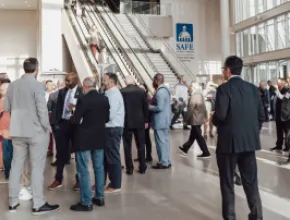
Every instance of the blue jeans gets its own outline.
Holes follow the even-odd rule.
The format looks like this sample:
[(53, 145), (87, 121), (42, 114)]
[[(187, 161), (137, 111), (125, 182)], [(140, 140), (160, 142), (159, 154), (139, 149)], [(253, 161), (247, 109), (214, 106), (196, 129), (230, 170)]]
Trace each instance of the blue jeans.
[(90, 175), (88, 165), (89, 167), (89, 160), (91, 156), (94, 171), (95, 179), (95, 198), (98, 199), (104, 199), (104, 183), (105, 181), (104, 176), (105, 178), (104, 169), (104, 150), (100, 149), (102, 150), (82, 151), (76, 152), (77, 173), (79, 181), (80, 187), (80, 191), (81, 203), (84, 205), (91, 205), (92, 203), (92, 192), (90, 179)]
[(154, 130), (155, 141), (156, 143), (156, 148), (159, 160), (159, 163), (165, 166), (167, 166), (171, 164), (170, 155), (170, 143), (169, 138), (168, 129), (162, 129), (158, 130)]
[(108, 186), (113, 189), (117, 189), (121, 188), (122, 174), (121, 160), (120, 151), (120, 145), (121, 139), (123, 132), (123, 128), (121, 127), (115, 127), (113, 128), (107, 128), (107, 145), (105, 151), (105, 161), (106, 177), (108, 173), (108, 175), (110, 182)]
[(9, 179), (10, 174), (11, 166), (13, 155), (13, 149), (12, 140), (7, 139), (3, 138), (2, 139), (3, 156), (3, 157), (5, 172), (5, 179)]

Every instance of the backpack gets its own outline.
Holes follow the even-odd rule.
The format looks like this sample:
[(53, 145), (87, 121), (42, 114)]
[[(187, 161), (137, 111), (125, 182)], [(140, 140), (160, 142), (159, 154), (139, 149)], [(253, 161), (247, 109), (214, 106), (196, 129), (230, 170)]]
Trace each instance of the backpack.
[(281, 121), (284, 122), (290, 121), (290, 87), (284, 87), (281, 91), (281, 93), (283, 96), (281, 107)]

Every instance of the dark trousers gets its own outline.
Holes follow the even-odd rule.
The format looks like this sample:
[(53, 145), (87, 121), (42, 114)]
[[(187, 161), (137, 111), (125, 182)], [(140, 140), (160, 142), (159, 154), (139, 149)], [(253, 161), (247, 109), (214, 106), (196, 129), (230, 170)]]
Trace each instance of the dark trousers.
[(11, 166), (13, 157), (13, 149), (12, 140), (8, 139), (6, 139), (2, 137), (2, 143), (3, 159), (5, 171), (4, 170), (5, 179), (8, 180), (10, 175)]
[(112, 128), (107, 128), (107, 145), (105, 151), (105, 180), (107, 176), (108, 175), (110, 182), (108, 186), (113, 189), (117, 189), (121, 188), (122, 174), (121, 160), (120, 153), (120, 145), (121, 139), (123, 132), (123, 128), (121, 127), (116, 127)]
[(145, 130), (145, 136), (146, 152), (146, 159), (151, 160), (152, 158), (152, 144), (150, 134), (150, 127), (146, 129)]
[(257, 167), (255, 153), (254, 151), (252, 152), (247, 152), (236, 154), (217, 154), (217, 162), (219, 170), (220, 176), (220, 185), (222, 197), (222, 212), (224, 220), (236, 220), (235, 209), (234, 179), (234, 174), (237, 164), (239, 169), (245, 194), (246, 194), (248, 205), (250, 209), (250, 213), (248, 217), (249, 220), (263, 220), (262, 211), (262, 206), (258, 188)]
[(59, 124), (59, 125), (54, 126), (55, 137), (56, 145), (56, 149), (57, 151), (56, 156), (57, 170), (55, 178), (57, 181), (62, 182), (63, 178), (63, 172), (65, 165), (70, 159), (70, 144), (72, 137), (72, 126), (68, 120), (61, 120)]
[(276, 120), (276, 128), (277, 136), (276, 147), (282, 149), (284, 140), (284, 132), (286, 132), (285, 123), (284, 123), (280, 120)]
[(171, 126), (176, 123), (177, 120), (180, 116), (181, 114), (183, 118), (183, 122), (185, 119), (186, 111), (185, 113), (184, 108), (181, 109), (177, 110), (174, 114), (171, 122)]
[(190, 135), (188, 140), (183, 146), (183, 148), (187, 151), (188, 151), (194, 142), (196, 140), (199, 146), (203, 153), (204, 154), (208, 155), (210, 154), (205, 140), (202, 135), (201, 129), (201, 125), (192, 125)]
[(139, 164), (139, 170), (144, 171), (147, 167), (145, 161), (145, 129), (143, 128), (135, 129), (131, 129), (125, 128), (123, 134), (123, 139), (124, 151), (126, 167), (127, 171), (133, 171), (134, 167), (133, 168), (132, 149), (132, 142), (133, 134), (135, 139), (138, 154)]

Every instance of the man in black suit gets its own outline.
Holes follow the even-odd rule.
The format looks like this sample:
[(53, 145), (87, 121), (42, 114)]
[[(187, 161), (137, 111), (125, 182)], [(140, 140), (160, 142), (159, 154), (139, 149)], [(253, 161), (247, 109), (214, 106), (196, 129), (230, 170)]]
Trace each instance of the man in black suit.
[(65, 164), (69, 162), (70, 158), (70, 144), (72, 137), (73, 125), (69, 122), (72, 115), (73, 110), (76, 104), (78, 99), (82, 96), (82, 88), (78, 86), (79, 81), (78, 77), (76, 73), (68, 73), (65, 78), (66, 87), (60, 90), (58, 96), (54, 114), (52, 116), (51, 120), (51, 124), (52, 124), (56, 142), (56, 151), (57, 149), (56, 159), (57, 173), (56, 171), (55, 181), (48, 187), (50, 191), (51, 190), (62, 187), (63, 171)]
[(217, 161), (220, 174), (220, 184), (222, 196), (222, 206), (223, 218), (226, 220), (236, 220), (235, 212), (234, 195), (234, 172), (237, 164), (242, 178), (242, 183), (247, 199), (250, 210), (249, 220), (262, 220), (262, 206), (258, 188), (257, 169), (255, 151), (260, 149), (260, 139), (259, 135), (262, 124), (265, 119), (265, 113), (258, 89), (256, 86), (242, 80), (240, 76), (243, 68), (243, 61), (239, 58), (235, 56), (230, 56), (225, 61), (223, 69), (223, 76), (228, 82), (221, 85), (217, 90), (215, 110), (213, 121), (218, 130), (217, 155)]
[(125, 158), (127, 174), (132, 176), (134, 167), (133, 168), (132, 151), (132, 137), (134, 133), (134, 135), (138, 152), (139, 166), (139, 173), (144, 174), (147, 168), (145, 161), (145, 127), (148, 127), (148, 119), (149, 113), (147, 101), (146, 92), (135, 84), (134, 78), (131, 75), (126, 77), (126, 83), (127, 87), (123, 88), (121, 91), (124, 100), (125, 112), (125, 122), (123, 134), (123, 141)]
[[(76, 125), (74, 132), (73, 150), (76, 154), (77, 172), (79, 180), (81, 201), (78, 204), (71, 206), (71, 210), (76, 211), (92, 211), (93, 209), (92, 203), (99, 206), (104, 206), (104, 187), (105, 183), (104, 162), (104, 149), (106, 145), (106, 124), (109, 120), (110, 105), (107, 97), (98, 93), (96, 90), (96, 81), (94, 77), (89, 77), (83, 80), (83, 90), (84, 94), (78, 101), (74, 115), (72, 117), (71, 122)], [(95, 177), (95, 195), (92, 201), (92, 193), (90, 181), (89, 163), (90, 157), (92, 160)]]

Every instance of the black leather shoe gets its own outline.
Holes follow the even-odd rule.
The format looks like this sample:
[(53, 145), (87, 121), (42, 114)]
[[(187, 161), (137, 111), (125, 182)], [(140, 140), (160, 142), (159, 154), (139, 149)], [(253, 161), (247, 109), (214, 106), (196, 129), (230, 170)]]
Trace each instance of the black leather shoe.
[(92, 211), (93, 209), (93, 205), (84, 205), (80, 203), (79, 203), (75, 205), (72, 205), (70, 208), (70, 210), (74, 211), (87, 212)]
[(92, 200), (93, 204), (100, 207), (105, 206), (105, 202), (104, 199), (99, 199), (93, 198)]
[(145, 161), (146, 162), (148, 163), (153, 161), (153, 159), (151, 158), (146, 158)]
[(270, 148), (270, 151), (277, 151), (275, 150), (280, 151), (282, 150), (282, 148), (275, 146), (277, 147)]
[(11, 212), (15, 212), (16, 210), (20, 205), (19, 202), (17, 205), (13, 206), (14, 207), (9, 206), (9, 211)]
[(50, 205), (47, 203), (45, 204), (41, 207), (37, 209), (32, 209), (32, 214), (35, 215), (40, 215), (55, 211), (59, 210), (59, 205)]
[(135, 161), (133, 162), (138, 162), (139, 160), (139, 158), (137, 158), (133, 160)]
[(147, 165), (145, 168), (141, 169), (138, 170), (138, 173), (143, 174), (145, 174), (147, 169)]
[(154, 166), (151, 167), (154, 169), (168, 169), (172, 166), (167, 165), (169, 166), (165, 166), (159, 163), (158, 163)]
[(52, 163), (51, 162), (51, 166), (57, 166), (57, 161), (56, 161)]
[(133, 170), (127, 170), (126, 173), (128, 175), (133, 175)]

